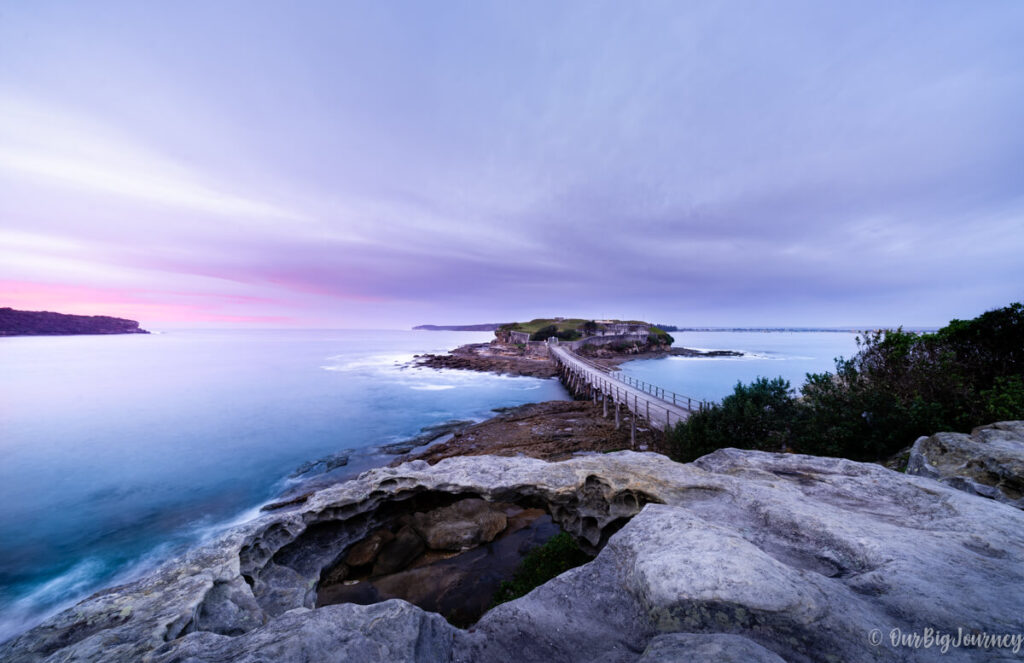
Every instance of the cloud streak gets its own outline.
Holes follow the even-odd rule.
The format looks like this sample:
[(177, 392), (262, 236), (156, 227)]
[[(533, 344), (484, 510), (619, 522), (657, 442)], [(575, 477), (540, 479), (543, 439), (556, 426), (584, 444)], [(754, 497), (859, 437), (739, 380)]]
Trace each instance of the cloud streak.
[(288, 8), (268, 3), (136, 8), (118, 3), (48, 9), (45, 22), (24, 9), (12, 10), (0, 30), (10, 61), (0, 74), (0, 192), (2, 277), (10, 281), (140, 291), (176, 307), (190, 291), (213, 325), (236, 317), (321, 326), (403, 326), (423, 322), (475, 322), (550, 314), (650, 317), (682, 324), (937, 324), (1020, 298), (1024, 272), (1024, 195), (1017, 172), (1024, 158), (1023, 48), (1014, 28), (1024, 17), (1020, 3), (999, 1), (969, 8), (951, 1), (916, 7), (870, 2), (842, 7), (787, 1), (773, 6), (585, 3), (449, 6), (351, 6), (312, 2)]

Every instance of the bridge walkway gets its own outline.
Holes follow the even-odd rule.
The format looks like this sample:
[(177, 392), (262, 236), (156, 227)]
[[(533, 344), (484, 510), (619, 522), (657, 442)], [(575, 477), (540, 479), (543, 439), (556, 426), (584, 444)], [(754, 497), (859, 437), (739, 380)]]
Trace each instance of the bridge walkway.
[(636, 379), (580, 356), (559, 344), (553, 338), (549, 343), (549, 353), (558, 365), (565, 385), (577, 393), (585, 391), (603, 402), (606, 415), (609, 402), (614, 406), (617, 426), (619, 422), (619, 407), (623, 406), (634, 415), (632, 419), (635, 428), (635, 417), (643, 418), (654, 428), (669, 431), (678, 423), (687, 419), (692, 412), (707, 406), (706, 402), (691, 398)]

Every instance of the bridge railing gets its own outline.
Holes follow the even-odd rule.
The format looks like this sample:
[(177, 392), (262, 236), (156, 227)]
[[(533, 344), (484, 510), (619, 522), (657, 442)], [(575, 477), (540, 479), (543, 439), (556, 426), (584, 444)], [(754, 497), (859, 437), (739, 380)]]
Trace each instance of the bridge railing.
[[(612, 378), (679, 407), (692, 411), (696, 409), (705, 408), (711, 404), (707, 401), (693, 398), (646, 382), (622, 373), (620, 369), (607, 367), (579, 355), (566, 348), (560, 348), (572, 356), (573, 360), (588, 366)], [(551, 345), (558, 345), (556, 342)]]

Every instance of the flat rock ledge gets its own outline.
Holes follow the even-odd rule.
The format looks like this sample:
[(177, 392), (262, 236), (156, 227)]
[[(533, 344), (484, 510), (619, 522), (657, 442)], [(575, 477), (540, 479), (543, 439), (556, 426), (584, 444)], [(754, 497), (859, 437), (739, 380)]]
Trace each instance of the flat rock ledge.
[[(909, 476), (874, 465), (835, 459), (724, 449), (689, 464), (677, 464), (658, 454), (627, 452), (579, 457), (556, 463), (521, 457), (456, 457), (431, 466), (422, 461), (369, 471), (355, 480), (321, 490), (299, 505), (264, 515), (167, 564), (145, 579), (100, 593), (0, 647), (0, 661), (178, 663), (247, 662), (580, 662), (745, 661), (804, 663), (878, 661), (1020, 661), (1011, 650), (913, 648), (892, 645), (891, 630), (1020, 634), (1024, 628), (1024, 513), (1016, 508), (954, 489), (928, 478)], [(314, 609), (319, 574), (377, 528), (382, 518), (406, 501), (445, 499), (473, 497), (544, 507), (558, 524), (599, 553), (593, 561), (565, 573), (520, 599), (495, 607), (468, 630), (456, 629), (439, 616), (397, 599), (370, 605), (338, 604)], [(883, 637), (872, 645), (875, 628)]]
[(1024, 510), (1024, 421), (1005, 421), (975, 428), (970, 435), (945, 432), (918, 439), (911, 449), (907, 469), (908, 474), (934, 478), (954, 488), (1002, 502)]

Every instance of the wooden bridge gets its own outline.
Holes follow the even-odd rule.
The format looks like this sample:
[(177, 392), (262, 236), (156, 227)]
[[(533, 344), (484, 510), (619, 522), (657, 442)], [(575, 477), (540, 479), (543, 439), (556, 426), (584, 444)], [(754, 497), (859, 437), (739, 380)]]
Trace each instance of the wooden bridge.
[(608, 416), (609, 404), (613, 406), (617, 430), (621, 424), (620, 406), (631, 412), (631, 438), (635, 443), (636, 421), (638, 417), (646, 420), (651, 427), (669, 432), (678, 423), (687, 419), (691, 412), (707, 406), (706, 402), (678, 394), (625, 375), (620, 372), (579, 356), (566, 347), (558, 345), (557, 339), (550, 339), (548, 348), (551, 356), (559, 367), (561, 378), (568, 389), (575, 395), (585, 395), (603, 403), (604, 416)]

